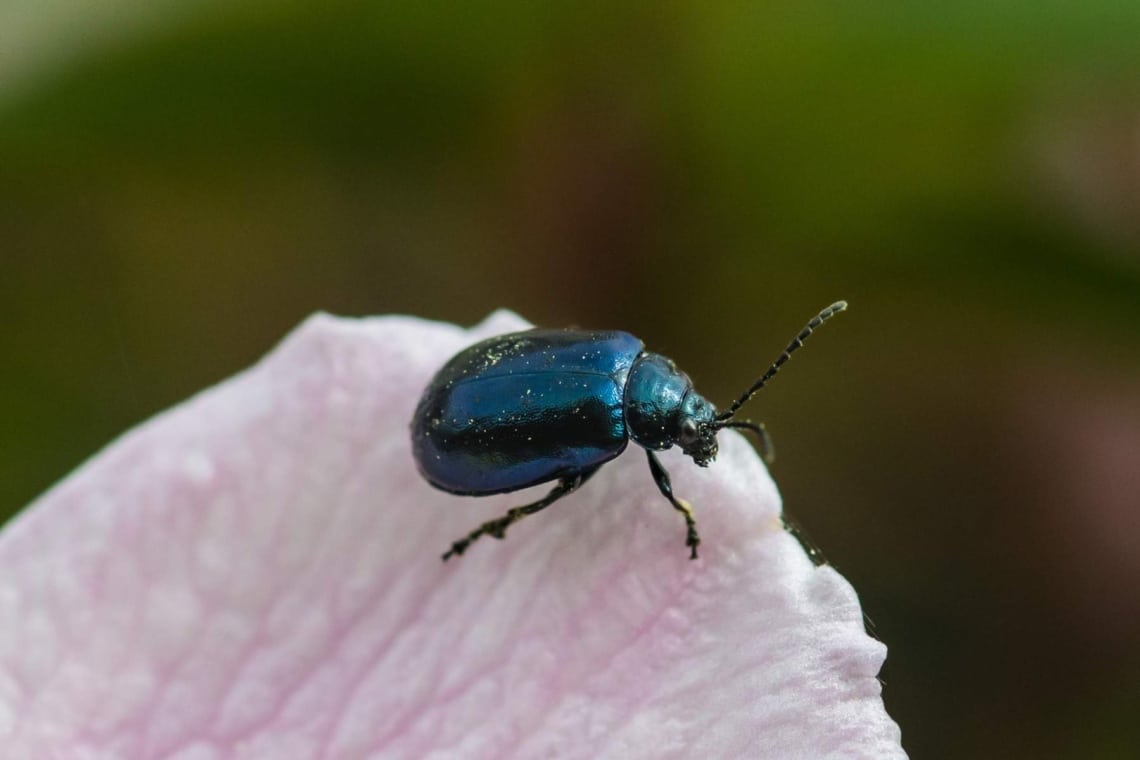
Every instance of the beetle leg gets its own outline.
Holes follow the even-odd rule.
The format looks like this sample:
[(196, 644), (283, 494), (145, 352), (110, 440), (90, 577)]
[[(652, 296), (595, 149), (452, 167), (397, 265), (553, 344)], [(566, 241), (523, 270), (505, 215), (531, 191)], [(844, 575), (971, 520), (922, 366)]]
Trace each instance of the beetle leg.
[(759, 452), (764, 462), (769, 465), (773, 463), (775, 458), (775, 451), (771, 436), (767, 431), (763, 423), (756, 423), (749, 420), (733, 420), (723, 426), (729, 428), (745, 429), (754, 433), (757, 437), (759, 445)]
[(681, 512), (684, 516), (687, 528), (687, 535), (686, 544), (691, 550), (690, 559), (694, 560), (698, 558), (697, 548), (700, 542), (695, 519), (691, 505), (684, 500), (674, 496), (669, 475), (651, 449), (646, 449), (651, 471), (656, 484), (663, 495), (668, 499), (675, 509)]
[(510, 509), (504, 516), (484, 523), (463, 538), (453, 543), (451, 548), (441, 556), (445, 562), (453, 555), (458, 556), (463, 554), (471, 543), (483, 535), (489, 535), (498, 539), (503, 539), (507, 528), (524, 517), (541, 511), (563, 497), (576, 490), (598, 471), (599, 465), (569, 476), (561, 478), (553, 489), (543, 498), (531, 504)]

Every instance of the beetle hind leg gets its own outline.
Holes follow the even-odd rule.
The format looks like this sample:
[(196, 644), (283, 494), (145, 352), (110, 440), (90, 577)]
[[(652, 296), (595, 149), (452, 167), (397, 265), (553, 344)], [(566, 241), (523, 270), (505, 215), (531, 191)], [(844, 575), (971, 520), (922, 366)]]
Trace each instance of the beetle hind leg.
[(686, 546), (690, 548), (690, 559), (694, 560), (698, 558), (698, 548), (700, 541), (692, 508), (688, 502), (675, 496), (672, 489), (670, 477), (654, 453), (646, 449), (652, 475), (656, 484), (661, 492), (677, 510), (683, 514), (687, 526)]
[(483, 535), (489, 535), (498, 539), (503, 539), (509, 526), (527, 516), (539, 512), (565, 496), (575, 491), (591, 477), (601, 466), (596, 466), (584, 471), (560, 479), (555, 487), (543, 498), (530, 504), (513, 508), (501, 517), (485, 522), (466, 536), (454, 542), (449, 550), (442, 555), (442, 560), (446, 561), (453, 556), (461, 556), (473, 542)]

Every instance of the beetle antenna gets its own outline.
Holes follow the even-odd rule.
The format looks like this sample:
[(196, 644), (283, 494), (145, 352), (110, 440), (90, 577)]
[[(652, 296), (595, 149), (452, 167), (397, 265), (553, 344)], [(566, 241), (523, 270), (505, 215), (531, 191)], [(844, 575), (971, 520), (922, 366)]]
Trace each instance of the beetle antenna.
[[(773, 377), (778, 373), (781, 367), (790, 357), (797, 350), (803, 345), (807, 338), (827, 320), (847, 308), (847, 303), (843, 301), (837, 301), (812, 318), (792, 341), (764, 374), (724, 412), (718, 414), (715, 419), (719, 422), (732, 418), (738, 410), (754, 396)], [(726, 427), (733, 427), (737, 425), (722, 425)]]

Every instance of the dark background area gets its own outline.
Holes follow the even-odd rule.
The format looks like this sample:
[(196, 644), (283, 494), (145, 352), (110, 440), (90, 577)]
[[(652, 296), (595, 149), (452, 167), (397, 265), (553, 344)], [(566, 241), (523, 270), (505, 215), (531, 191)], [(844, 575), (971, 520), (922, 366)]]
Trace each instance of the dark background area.
[(470, 324), (505, 306), (539, 324), (626, 328), (679, 363), (708, 397), (723, 404), (749, 384), (810, 315), (839, 297), (852, 303), (749, 409), (769, 425), (780, 455), (773, 469), (789, 511), (858, 590), (876, 634), (890, 646), (883, 698), (914, 758), (1119, 758), (1140, 747), (1140, 218), (1140, 3), (978, 2), (612, 4), (261, 2), (166, 0), (145, 5), (55, 0), (8, 7), (0, 60), (0, 516), (12, 515), (123, 430), (254, 362), (314, 309), (349, 315), (407, 313)]

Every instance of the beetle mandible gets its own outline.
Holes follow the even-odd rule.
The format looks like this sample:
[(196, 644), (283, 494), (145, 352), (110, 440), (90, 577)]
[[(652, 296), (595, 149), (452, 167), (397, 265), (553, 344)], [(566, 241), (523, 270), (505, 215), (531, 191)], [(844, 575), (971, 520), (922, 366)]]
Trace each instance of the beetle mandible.
[(690, 558), (695, 560), (700, 539), (691, 505), (674, 495), (669, 476), (654, 452), (677, 446), (700, 467), (707, 467), (718, 454), (717, 433), (724, 428), (741, 428), (757, 434), (764, 459), (771, 461), (771, 442), (762, 424), (734, 418), (739, 409), (755, 395), (819, 326), (847, 307), (845, 300), (836, 302), (811, 319), (762, 376), (722, 413), (694, 389), (690, 378), (667, 357), (646, 351), (641, 340), (626, 332), (539, 328), (493, 337), (461, 351), (440, 370), (426, 388), (411, 423), (412, 450), (420, 472), (432, 486), (454, 494), (480, 496), (514, 491), (549, 481), (558, 481), (546, 496), (485, 523), (454, 543), (442, 558), (461, 555), (482, 534), (502, 539), (511, 523), (542, 510), (576, 490), (625, 449), (630, 440), (646, 449), (651, 474), (662, 495), (685, 517)]

